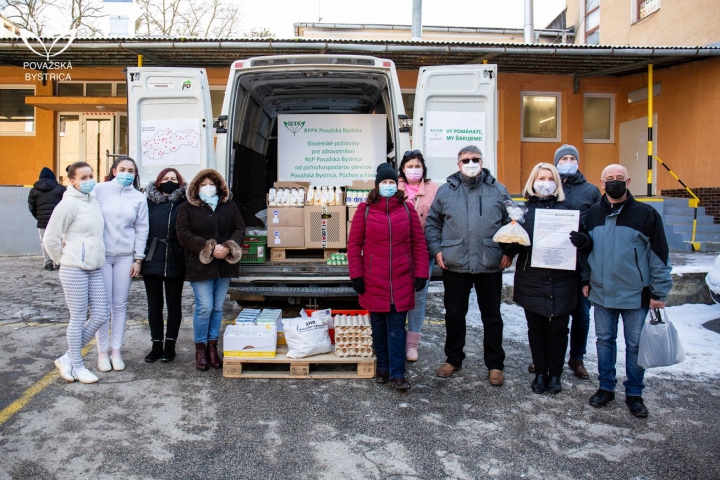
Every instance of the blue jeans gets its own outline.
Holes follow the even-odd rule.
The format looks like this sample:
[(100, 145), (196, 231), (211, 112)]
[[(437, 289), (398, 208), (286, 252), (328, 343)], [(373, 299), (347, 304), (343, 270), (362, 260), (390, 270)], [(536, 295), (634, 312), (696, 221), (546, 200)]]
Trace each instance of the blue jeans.
[[(427, 281), (424, 289), (418, 292), (415, 292), (415, 308), (407, 313), (407, 317), (408, 331), (416, 333), (420, 333), (425, 319), (426, 303), (430, 280)], [(435, 264), (435, 259), (431, 258), (429, 262), (429, 280), (431, 277), (433, 268)]]
[(404, 377), (405, 371), (405, 357), (406, 335), (405, 326), (406, 316), (406, 312), (396, 312), (395, 305), (391, 305), (391, 311), (387, 313), (381, 313), (371, 312), (370, 317), (372, 328), (372, 332), (373, 344), (377, 360), (377, 371), (389, 371), (391, 379)]
[(641, 396), (644, 385), (643, 381), (645, 370), (638, 366), (637, 361), (640, 336), (649, 308), (625, 309), (610, 309), (594, 304), (594, 313), (600, 389), (613, 392), (617, 383), (616, 376), (616, 367), (617, 347), (616, 342), (619, 316), (622, 315), (626, 348), (626, 373), (627, 379), (624, 384), (626, 396)]
[(586, 350), (590, 321), (590, 316), (589, 311), (591, 306), (589, 299), (582, 294), (582, 286), (579, 285), (578, 299), (576, 307), (572, 313), (572, 319), (570, 331), (570, 359), (583, 360)]
[(231, 278), (218, 278), (201, 281), (190, 282), (195, 296), (195, 306), (193, 318), (194, 337), (195, 343), (206, 343), (211, 340), (218, 340), (222, 321), (222, 311), (224, 302), (230, 283)]

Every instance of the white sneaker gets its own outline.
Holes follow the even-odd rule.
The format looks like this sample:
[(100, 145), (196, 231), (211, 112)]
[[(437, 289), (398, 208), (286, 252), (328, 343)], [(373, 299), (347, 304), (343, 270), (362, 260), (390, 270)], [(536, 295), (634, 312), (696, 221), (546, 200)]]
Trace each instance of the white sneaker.
[(122, 358), (118, 356), (119, 357), (112, 357), (111, 360), (112, 365), (112, 369), (116, 371), (121, 371), (125, 369), (125, 364)]
[(113, 369), (110, 361), (108, 358), (102, 358), (104, 359), (99, 358), (98, 361), (98, 370), (102, 372), (107, 372), (112, 370)]
[(99, 378), (96, 376), (86, 368), (82, 368), (84, 369), (76, 370), (73, 372), (78, 381), (84, 384), (89, 384), (99, 382)]
[(67, 356), (67, 354), (65, 354), (54, 361), (55, 366), (57, 367), (60, 373), (61, 377), (69, 382), (74, 382), (75, 380), (73, 373), (72, 365), (70, 360)]

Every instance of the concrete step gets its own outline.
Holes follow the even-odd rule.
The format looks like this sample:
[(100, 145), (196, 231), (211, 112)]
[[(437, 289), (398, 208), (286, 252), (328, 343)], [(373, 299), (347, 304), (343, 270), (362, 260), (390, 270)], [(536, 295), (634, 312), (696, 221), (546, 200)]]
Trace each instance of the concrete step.
[[(689, 215), (663, 215), (663, 222), (667, 225), (688, 224), (692, 224), (693, 218), (693, 214)], [(698, 224), (713, 224), (714, 220), (714, 217), (709, 215), (698, 215), (697, 220)]]
[(661, 197), (666, 208), (669, 207), (671, 208), (676, 207), (689, 207), (689, 198), (662, 197)]
[(720, 252), (720, 241), (708, 241), (706, 242), (702, 242), (701, 245), (700, 251), (703, 252)]
[(692, 246), (685, 241), (685, 237), (679, 232), (675, 232), (672, 228), (665, 224), (665, 233), (668, 246), (671, 251), (680, 252), (692, 252)]
[[(720, 242), (720, 233), (696, 233), (695, 240), (697, 242)], [(691, 232), (675, 232), (682, 236), (685, 241), (691, 241)]]
[[(688, 215), (692, 217), (694, 214), (694, 209), (687, 207), (681, 207), (669, 206), (665, 205), (663, 212), (664, 216), (673, 215), (681, 215), (686, 216)], [(698, 216), (705, 215), (705, 207), (698, 207)]]
[[(696, 233), (710, 234), (713, 233), (720, 233), (720, 224), (716, 224), (700, 223), (698, 222), (696, 230)], [(684, 232), (692, 233), (692, 223), (687, 223), (685, 224), (665, 224), (670, 227), (675, 231), (679, 233)]]

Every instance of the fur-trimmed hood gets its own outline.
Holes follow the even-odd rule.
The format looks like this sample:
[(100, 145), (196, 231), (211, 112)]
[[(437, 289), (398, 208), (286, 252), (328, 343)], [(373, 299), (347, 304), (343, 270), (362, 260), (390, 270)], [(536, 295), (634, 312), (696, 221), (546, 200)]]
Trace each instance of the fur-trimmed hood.
[(148, 200), (156, 204), (164, 203), (169, 201), (174, 204), (181, 202), (186, 196), (187, 184), (181, 186), (168, 196), (165, 196), (160, 190), (156, 188), (154, 182), (152, 182), (147, 185), (145, 192)]
[(188, 185), (186, 195), (189, 203), (196, 206), (201, 206), (205, 203), (199, 198), (199, 190), (201, 182), (206, 178), (208, 178), (215, 184), (220, 204), (226, 202), (230, 197), (230, 192), (227, 184), (220, 174), (220, 173), (213, 169), (205, 169), (198, 172), (197, 174)]

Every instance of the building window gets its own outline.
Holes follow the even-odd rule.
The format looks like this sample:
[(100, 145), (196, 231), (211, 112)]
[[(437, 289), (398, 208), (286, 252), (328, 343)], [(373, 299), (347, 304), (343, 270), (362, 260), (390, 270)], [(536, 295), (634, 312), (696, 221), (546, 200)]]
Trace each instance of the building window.
[(610, 143), (614, 142), (614, 95), (604, 94), (586, 94), (584, 97), (584, 141), (587, 143)]
[(35, 107), (25, 104), (26, 97), (35, 95), (35, 90), (26, 86), (0, 86), (0, 135), (34, 135), (35, 131)]
[(127, 87), (125, 82), (59, 82), (57, 85), (57, 95), (63, 97), (102, 97), (123, 96), (127, 96)]
[(585, 0), (585, 15), (584, 19), (585, 27), (585, 43), (589, 45), (598, 45), (600, 40), (599, 36), (600, 18), (600, 0)]
[(661, 0), (632, 0), (633, 4), (634, 3), (632, 23), (642, 20), (653, 13), (660, 9), (661, 5)]
[(522, 141), (539, 142), (560, 142), (560, 93), (522, 92)]

